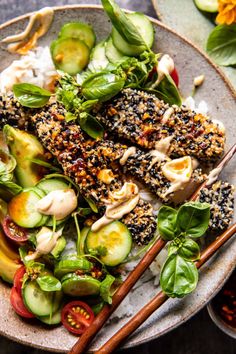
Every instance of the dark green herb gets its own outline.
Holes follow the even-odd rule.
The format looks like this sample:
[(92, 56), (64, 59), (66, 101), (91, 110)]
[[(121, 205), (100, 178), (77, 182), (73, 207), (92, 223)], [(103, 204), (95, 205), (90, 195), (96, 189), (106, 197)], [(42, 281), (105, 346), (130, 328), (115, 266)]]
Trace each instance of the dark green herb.
[(181, 206), (178, 212), (176, 222), (176, 227), (180, 232), (184, 232), (187, 235), (196, 238), (201, 237), (205, 233), (207, 229), (209, 224), (210, 212), (210, 207), (208, 203), (192, 202), (188, 202)]
[(147, 47), (145, 40), (138, 31), (136, 27), (128, 18), (125, 14), (116, 3), (112, 0), (102, 0), (102, 4), (104, 9), (109, 17), (113, 25), (120, 34), (124, 39), (127, 42), (131, 44), (136, 45)]
[(98, 100), (102, 102), (106, 101), (113, 97), (118, 93), (119, 93), (124, 86), (125, 82), (125, 79), (118, 75), (108, 72), (101, 72), (93, 75), (83, 82), (82, 87), (82, 93), (86, 99), (91, 100)]
[(101, 302), (100, 302), (97, 304), (92, 306), (92, 310), (93, 310), (95, 316), (97, 316), (99, 312), (103, 309), (105, 302), (103, 301)]
[(88, 113), (84, 112), (80, 114), (80, 127), (90, 136), (95, 139), (100, 139), (103, 137), (104, 133), (104, 129), (102, 125), (91, 115)]
[(13, 84), (13, 91), (16, 98), (17, 98), (21, 105), (26, 107), (33, 108), (38, 108), (42, 107), (47, 104), (51, 96), (50, 92), (35, 85), (27, 83), (21, 83), (17, 84)]
[(200, 250), (198, 245), (195, 241), (190, 239), (190, 237), (197, 238), (205, 234), (209, 224), (210, 214), (210, 205), (206, 203), (192, 202), (188, 202), (181, 206), (178, 211), (167, 206), (161, 206), (158, 216), (158, 225), (159, 231), (163, 239), (168, 240), (172, 240), (168, 248), (168, 257), (162, 269), (160, 277), (160, 283), (163, 291), (170, 297), (182, 297), (194, 290), (197, 284), (198, 278), (198, 274), (196, 266), (193, 261), (199, 259), (200, 254)]
[(63, 171), (59, 168), (52, 165), (52, 164), (40, 159), (36, 158), (27, 158), (27, 160), (31, 161), (31, 162), (36, 164), (40, 166), (42, 166), (56, 172), (61, 172)]
[(206, 48), (208, 53), (217, 64), (224, 66), (236, 65), (236, 23), (231, 25), (219, 25), (214, 28), (208, 38), (207, 44)]
[(163, 291), (170, 297), (178, 297), (180, 298), (192, 292), (196, 287), (198, 280), (198, 272), (196, 266), (193, 262), (187, 260), (177, 254), (173, 253), (167, 259), (162, 269), (160, 277), (160, 283)]
[(108, 251), (106, 247), (104, 246), (98, 246), (98, 247), (91, 249), (89, 249), (89, 254), (90, 254), (96, 257), (105, 256), (106, 256), (106, 255)]
[(151, 82), (149, 82), (145, 89), (150, 92), (156, 95), (158, 98), (171, 105), (175, 104), (179, 106), (182, 104), (182, 100), (179, 91), (170, 75), (165, 75), (165, 77), (156, 85)]

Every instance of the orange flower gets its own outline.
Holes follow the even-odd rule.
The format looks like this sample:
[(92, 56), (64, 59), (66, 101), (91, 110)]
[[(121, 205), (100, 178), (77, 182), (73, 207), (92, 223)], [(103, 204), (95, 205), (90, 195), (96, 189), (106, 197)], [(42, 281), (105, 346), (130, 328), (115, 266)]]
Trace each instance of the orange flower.
[(236, 23), (236, 0), (218, 0), (219, 5), (218, 8), (219, 13), (218, 14), (216, 18), (216, 22), (219, 24), (223, 24), (230, 25), (234, 23)]

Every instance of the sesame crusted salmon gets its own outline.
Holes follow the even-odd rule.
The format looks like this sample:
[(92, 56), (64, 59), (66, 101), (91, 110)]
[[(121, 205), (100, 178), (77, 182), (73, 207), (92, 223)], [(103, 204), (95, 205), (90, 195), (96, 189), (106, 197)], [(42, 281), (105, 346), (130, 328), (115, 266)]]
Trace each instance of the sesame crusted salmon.
[(194, 112), (184, 106), (180, 107), (175, 105), (171, 106), (158, 99), (155, 95), (135, 89), (128, 88), (121, 91), (120, 94), (108, 102), (104, 103), (96, 113), (96, 117), (106, 128), (112, 135), (129, 141), (136, 145), (146, 149), (154, 149), (156, 142), (167, 137), (172, 137), (168, 152), (169, 156), (173, 158), (184, 156), (191, 156), (203, 162), (215, 161), (223, 154), (225, 137), (224, 129), (208, 117)]

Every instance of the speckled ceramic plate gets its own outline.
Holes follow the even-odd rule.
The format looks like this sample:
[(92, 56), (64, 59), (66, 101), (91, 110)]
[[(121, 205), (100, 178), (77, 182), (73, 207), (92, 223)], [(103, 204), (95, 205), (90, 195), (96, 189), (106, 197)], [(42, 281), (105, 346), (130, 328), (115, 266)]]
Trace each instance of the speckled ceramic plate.
[[(205, 74), (206, 80), (196, 95), (196, 101), (203, 99), (207, 100), (212, 117), (223, 121), (226, 127), (227, 135), (227, 150), (235, 140), (235, 121), (236, 103), (234, 94), (227, 81), (210, 61), (189, 42), (158, 21), (152, 20), (156, 31), (155, 50), (164, 53), (169, 53), (174, 59), (179, 70), (181, 90), (184, 96), (188, 96), (192, 89), (192, 82), (194, 77), (201, 74)], [(201, 271), (200, 280), (196, 291), (182, 300), (169, 300), (133, 335), (125, 345), (126, 349), (155, 338), (169, 331), (184, 322), (203, 307), (220, 288), (232, 270), (236, 262), (236, 239), (229, 242)], [(77, 338), (70, 334), (62, 327), (49, 329), (44, 327), (37, 321), (33, 323), (24, 321), (13, 312), (9, 303), (9, 287), (0, 282), (0, 311), (1, 315), (0, 328), (0, 333), (12, 339), (25, 344), (52, 351), (65, 352), (74, 344)], [(93, 25), (99, 40), (107, 37), (110, 30), (110, 23), (100, 7), (90, 6), (72, 6), (68, 7), (56, 8), (54, 21), (47, 35), (40, 41), (39, 45), (47, 45), (55, 38), (62, 24), (71, 21), (85, 21)], [(131, 296), (131, 300), (135, 314), (158, 290), (151, 281), (137, 288)], [(0, 38), (22, 31), (28, 21), (28, 14), (0, 26)], [(123, 319), (106, 326), (98, 336), (92, 346), (93, 350), (97, 348), (125, 323), (127, 319)], [(0, 70), (4, 69), (14, 58), (0, 48)], [(235, 160), (227, 168), (223, 175), (231, 182), (236, 182), (235, 165)]]
[[(201, 48), (205, 50), (207, 39), (211, 31), (214, 27), (214, 13), (213, 15), (201, 12), (196, 7), (193, 0), (183, 0), (179, 1), (173, 0), (152, 0), (155, 9), (159, 19), (176, 31), (180, 34), (185, 36)], [(230, 80), (236, 90), (236, 68), (228, 67), (221, 67), (221, 69), (226, 75)]]

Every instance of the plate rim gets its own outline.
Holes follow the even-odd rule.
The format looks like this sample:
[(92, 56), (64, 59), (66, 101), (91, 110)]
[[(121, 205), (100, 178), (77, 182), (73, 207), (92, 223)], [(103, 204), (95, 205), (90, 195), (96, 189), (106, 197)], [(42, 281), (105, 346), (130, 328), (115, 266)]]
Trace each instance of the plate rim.
[[(213, 68), (221, 78), (230, 92), (232, 97), (236, 100), (236, 91), (231, 83), (225, 75), (221, 70), (208, 56), (205, 52), (184, 36), (180, 34), (166, 25), (162, 22), (150, 16), (148, 16), (152, 23), (166, 30), (182, 40), (196, 50)], [(212, 291), (210, 295), (206, 301), (202, 301), (196, 309), (185, 317), (182, 320), (181, 325), (188, 320), (203, 308), (215, 295), (221, 288), (227, 280), (232, 272), (233, 272), (234, 268), (232, 266), (232, 269), (228, 270), (227, 275), (224, 279), (224, 281)], [(60, 11), (74, 9), (93, 9), (97, 10), (104, 11), (102, 5), (90, 4), (73, 4), (75, 5), (50, 6), (55, 12)], [(0, 335), (1, 335), (18, 343), (31, 347), (49, 351), (50, 352), (57, 352), (61, 353), (66, 351), (45, 347), (44, 345), (34, 344), (12, 336), (5, 333), (0, 329)], [(157, 338), (155, 335), (151, 336), (147, 339), (136, 340), (138, 341), (129, 345), (129, 342), (123, 346), (124, 350), (134, 346), (138, 346), (142, 344), (146, 343), (158, 338), (176, 328), (180, 325), (179, 323), (175, 323), (167, 328), (160, 332)], [(34, 11), (13, 18), (1, 24), (0, 25), (0, 31), (5, 28), (26, 19), (36, 11)], [(153, 0), (151, 0), (155, 10), (157, 16), (161, 17)], [(122, 9), (127, 13), (131, 13), (136, 11), (127, 10), (127, 9)]]

